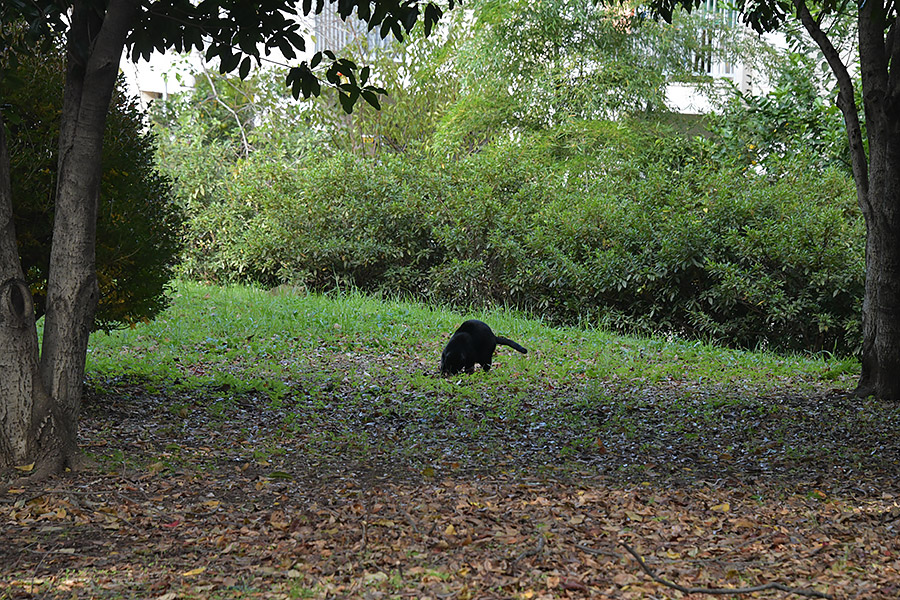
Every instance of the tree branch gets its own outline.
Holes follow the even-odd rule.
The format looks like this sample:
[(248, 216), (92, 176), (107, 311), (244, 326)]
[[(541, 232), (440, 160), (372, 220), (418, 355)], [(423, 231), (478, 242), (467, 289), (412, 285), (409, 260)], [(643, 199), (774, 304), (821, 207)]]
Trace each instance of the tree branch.
[(853, 175), (856, 184), (858, 200), (863, 210), (868, 211), (868, 164), (855, 97), (855, 91), (852, 78), (838, 51), (810, 12), (805, 0), (793, 0), (798, 18), (821, 50), (838, 82), (838, 96), (836, 102), (843, 115), (849, 143)]
[(823, 598), (831, 600), (834, 596), (820, 591), (794, 588), (776, 582), (772, 582), (757, 586), (741, 588), (710, 588), (688, 587), (669, 581), (659, 576), (648, 567), (642, 557), (623, 540), (618, 541), (635, 559), (643, 571), (656, 582), (686, 594), (732, 595), (739, 594), (748, 594), (773, 589), (808, 597)]
[(205, 64), (203, 67), (203, 72), (209, 84), (215, 101), (228, 112), (232, 115), (240, 132), (244, 156), (245, 158), (249, 157), (251, 149), (248, 139), (246, 135), (244, 126), (239, 116), (236, 111), (220, 98), (213, 80), (210, 76)]

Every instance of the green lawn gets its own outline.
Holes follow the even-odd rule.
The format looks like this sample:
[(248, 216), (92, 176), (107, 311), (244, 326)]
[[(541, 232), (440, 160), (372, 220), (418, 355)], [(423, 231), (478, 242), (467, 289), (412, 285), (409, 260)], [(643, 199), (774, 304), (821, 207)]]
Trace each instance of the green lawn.
[[(851, 360), (730, 350), (699, 342), (673, 339), (624, 337), (597, 330), (552, 327), (505, 310), (467, 314), (353, 294), (326, 296), (180, 283), (170, 309), (154, 321), (131, 329), (93, 335), (88, 358), (89, 384), (95, 395), (111, 394), (126, 380), (132, 389), (157, 391), (175, 414), (202, 414), (226, 423), (250, 412), (274, 424), (273, 435), (253, 450), (271, 461), (273, 473), (291, 472), (285, 448), (325, 464), (365, 464), (377, 470), (404, 475), (511, 470), (594, 473), (630, 478), (713, 477), (721, 474), (806, 477), (832, 469), (837, 458), (867, 472), (887, 467), (871, 455), (871, 443), (893, 449), (893, 408), (849, 397), (858, 364)], [(530, 349), (526, 356), (500, 347), (492, 371), (443, 379), (437, 372), (441, 348), (460, 321), (475, 316)], [(879, 455), (893, 461), (892, 450)]]

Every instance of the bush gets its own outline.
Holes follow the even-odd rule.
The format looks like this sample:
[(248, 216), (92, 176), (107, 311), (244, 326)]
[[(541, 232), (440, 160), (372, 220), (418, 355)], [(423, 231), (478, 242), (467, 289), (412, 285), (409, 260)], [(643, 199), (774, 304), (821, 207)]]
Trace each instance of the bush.
[(215, 245), (189, 259), (193, 275), (216, 279), (253, 281), (269, 285), (289, 283), (317, 291), (345, 285), (369, 291), (409, 294), (433, 301), (467, 306), (494, 303), (513, 305), (561, 323), (586, 322), (646, 331), (665, 331), (712, 339), (739, 346), (852, 352), (858, 343), (863, 277), (863, 228), (850, 182), (840, 171), (808, 169), (801, 163), (766, 173), (711, 162), (715, 149), (706, 141), (684, 139), (654, 125), (592, 122), (490, 144), (478, 153), (454, 160), (419, 154), (388, 156), (376, 161), (343, 155), (286, 165), (249, 159), (234, 170), (222, 202), (194, 215), (192, 227)]
[(292, 165), (253, 160), (243, 162), (234, 170), (224, 201), (196, 214), (191, 225), (196, 231), (205, 227), (202, 238), (211, 241), (197, 253), (192, 245), (186, 261), (186, 275), (219, 281), (253, 281), (271, 286), (285, 281), (319, 290), (348, 285), (371, 291), (401, 291), (421, 295), (422, 276), (437, 259), (437, 249), (430, 237), (434, 204), (430, 201), (426, 181), (418, 174), (418, 164), (396, 157), (388, 157), (378, 165), (344, 153), (330, 158), (319, 158)]
[[(666, 181), (666, 170), (651, 172), (635, 186), (620, 178), (618, 190), (594, 190), (591, 203), (563, 198), (542, 213), (540, 233), (531, 250), (536, 259), (524, 282), (528, 298), (542, 298), (551, 311), (568, 319), (591, 318), (647, 330), (666, 330), (747, 347), (770, 345), (781, 349), (853, 351), (858, 342), (860, 301), (863, 285), (862, 225), (855, 213), (852, 190), (843, 175), (833, 172), (818, 178), (799, 171), (770, 178), (724, 169), (691, 168), (680, 173), (674, 184)], [(704, 182), (709, 193), (693, 195), (692, 188)]]
[[(148, 135), (139, 109), (121, 95), (116, 95), (109, 113), (104, 141), (103, 168), (98, 219), (96, 255), (100, 300), (95, 317), (95, 327), (107, 329), (151, 318), (167, 305), (164, 289), (171, 276), (180, 248), (181, 215), (172, 203), (168, 181), (154, 169), (154, 140)], [(64, 61), (58, 53), (20, 55), (14, 75), (0, 78), (0, 96), (11, 106), (3, 111), (11, 116), (8, 120), (15, 222), (19, 250), (25, 276), (34, 296), (37, 315), (43, 315), (46, 298), (46, 287), (52, 232), (57, 163), (57, 149), (64, 76)]]

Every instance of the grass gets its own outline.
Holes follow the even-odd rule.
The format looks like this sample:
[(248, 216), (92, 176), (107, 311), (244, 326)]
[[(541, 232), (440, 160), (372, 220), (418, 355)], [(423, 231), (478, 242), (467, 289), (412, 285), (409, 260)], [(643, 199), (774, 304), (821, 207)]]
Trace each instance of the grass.
[[(336, 375), (328, 360), (336, 355), (396, 357), (396, 365), (383, 364), (412, 388), (432, 391), (458, 384), (436, 378), (440, 349), (462, 319), (472, 317), (488, 321), (492, 328), (530, 348), (527, 357), (500, 349), (506, 367), (486, 376), (466, 377), (477, 389), (500, 381), (533, 389), (534, 385), (610, 381), (626, 386), (642, 386), (673, 382), (715, 386), (743, 387), (758, 392), (849, 384), (859, 367), (854, 360), (731, 350), (695, 341), (617, 336), (600, 330), (546, 327), (539, 320), (523, 318), (506, 310), (461, 314), (398, 301), (385, 301), (355, 293), (326, 296), (277, 293), (241, 286), (215, 287), (180, 282), (169, 310), (152, 322), (130, 329), (92, 335), (87, 370), (108, 375), (129, 373), (152, 379), (188, 378), (191, 385), (224, 385), (268, 389), (276, 396), (285, 389), (280, 386), (300, 374), (315, 374), (326, 383)], [(409, 358), (414, 359), (417, 369), (399, 368)], [(365, 374), (340, 372), (347, 377)]]
[[(409, 474), (516, 469), (591, 472), (638, 477), (752, 471), (765, 474), (794, 469), (811, 473), (839, 455), (871, 466), (867, 444), (895, 447), (893, 428), (881, 424), (898, 422), (890, 408), (849, 398), (858, 365), (852, 360), (731, 350), (695, 341), (617, 336), (601, 330), (554, 328), (505, 310), (467, 314), (351, 293), (323, 296), (266, 291), (242, 286), (218, 287), (179, 283), (170, 308), (156, 320), (128, 330), (93, 334), (88, 355), (88, 376), (94, 397), (130, 393), (160, 396), (173, 421), (165, 426), (167, 434), (185, 436), (198, 420), (240, 424), (248, 438), (261, 439), (247, 459), (268, 464), (275, 473), (287, 472), (292, 452), (323, 465), (353, 464)], [(491, 371), (445, 379), (438, 375), (440, 349), (460, 321), (474, 316), (530, 349), (527, 356), (500, 348)]]

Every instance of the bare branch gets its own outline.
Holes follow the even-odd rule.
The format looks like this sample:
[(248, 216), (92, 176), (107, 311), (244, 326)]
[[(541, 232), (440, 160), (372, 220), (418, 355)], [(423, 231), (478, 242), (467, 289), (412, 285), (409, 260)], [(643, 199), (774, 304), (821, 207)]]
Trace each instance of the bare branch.
[(203, 66), (203, 72), (210, 86), (213, 95), (213, 99), (228, 112), (232, 115), (240, 132), (242, 143), (243, 152), (245, 158), (249, 157), (251, 149), (248, 139), (246, 135), (244, 126), (239, 116), (236, 111), (220, 98), (214, 83), (205, 65)]
[(686, 594), (732, 595), (739, 594), (748, 594), (772, 589), (808, 597), (834, 599), (830, 594), (812, 590), (793, 588), (776, 582), (772, 582), (757, 586), (741, 588), (710, 588), (688, 587), (669, 581), (659, 576), (646, 565), (643, 558), (622, 539), (619, 543), (634, 557), (643, 571), (656, 582)]

